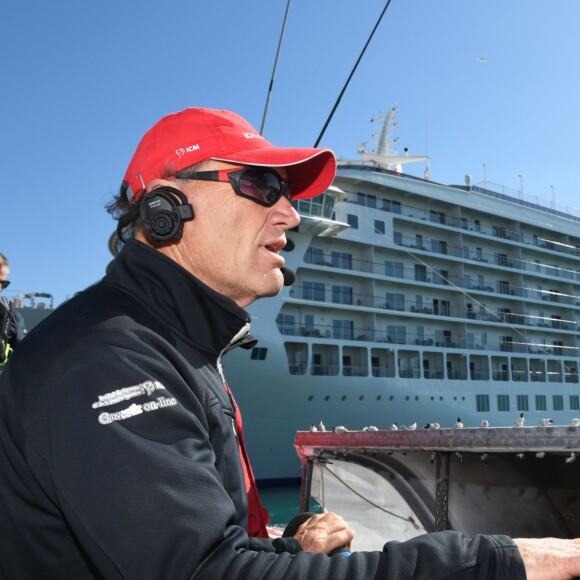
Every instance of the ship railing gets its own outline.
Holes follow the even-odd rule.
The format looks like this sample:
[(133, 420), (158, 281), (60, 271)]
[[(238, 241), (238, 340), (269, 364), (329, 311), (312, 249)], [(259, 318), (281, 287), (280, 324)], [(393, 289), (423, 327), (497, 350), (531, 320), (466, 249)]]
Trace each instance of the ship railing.
[[(574, 295), (569, 295), (559, 292), (546, 291), (528, 287), (520, 287), (508, 281), (507, 286), (504, 280), (497, 279), (491, 282), (481, 275), (471, 275), (462, 277), (440, 269), (431, 268), (428, 264), (421, 268), (416, 265), (411, 268), (407, 267), (404, 261), (390, 260), (372, 262), (368, 260), (359, 259), (347, 253), (336, 254), (327, 259), (326, 255), (321, 248), (310, 247), (305, 256), (305, 262), (320, 267), (328, 267), (358, 272), (370, 273), (391, 278), (446, 285), (451, 285), (466, 289), (494, 292), (516, 296), (557, 301), (567, 304), (580, 305), (580, 296)], [(570, 270), (535, 262), (524, 261), (521, 269), (538, 274), (542, 274), (568, 280), (580, 281), (580, 270)], [(489, 263), (489, 259), (479, 255), (467, 255), (465, 252), (457, 256), (477, 262)], [(425, 250), (431, 252), (425, 245), (420, 246), (411, 243), (407, 247)], [(497, 262), (503, 262), (503, 258), (497, 258)], [(513, 260), (504, 264), (514, 264)]]
[[(509, 227), (517, 227), (510, 224), (484, 224), (479, 218), (449, 216), (443, 211), (421, 208), (393, 200), (383, 199), (380, 207), (378, 198), (373, 195), (357, 193), (348, 193), (347, 202), (401, 215), (409, 218), (416, 219), (455, 228), (460, 230), (516, 242), (574, 256), (580, 256), (580, 244), (571, 244), (566, 236), (561, 240), (553, 240), (541, 237), (537, 234), (529, 234), (511, 229)], [(451, 186), (466, 190), (470, 190), (508, 200), (512, 202), (521, 203), (521, 201), (514, 196), (489, 192), (488, 188), (457, 186)], [(560, 212), (545, 207), (544, 211), (580, 222), (580, 210), (566, 206), (566, 211)], [(536, 203), (528, 206), (536, 209), (542, 209), (541, 205)], [(500, 188), (506, 189), (502, 186), (496, 186)]]
[(383, 343), (393, 345), (448, 349), (463, 351), (488, 351), (519, 354), (529, 354), (539, 356), (555, 356), (575, 358), (580, 357), (580, 347), (570, 344), (566, 345), (555, 341), (551, 344), (546, 344), (530, 340), (520, 340), (524, 337), (503, 337), (495, 339), (488, 337), (485, 343), (480, 343), (470, 336), (466, 337), (455, 333), (448, 337), (435, 334), (430, 336), (423, 333), (409, 333), (404, 326), (396, 325), (390, 330), (384, 331), (365, 329), (354, 326), (350, 327), (332, 327), (328, 325), (307, 326), (284, 323), (279, 323), (279, 328), (282, 335), (309, 337), (331, 342), (338, 340), (343, 341)]
[[(467, 368), (463, 361), (459, 359), (452, 361), (453, 366), (446, 368), (433, 364), (428, 368), (422, 370), (417, 366), (402, 366), (411, 361), (407, 359), (399, 361), (396, 365), (392, 358), (380, 364), (370, 365), (370, 373), (373, 378), (393, 378), (433, 380), (458, 380), (489, 381), (491, 376), (493, 381), (500, 382), (564, 383), (571, 384), (578, 384), (579, 380), (577, 367), (551, 360), (547, 369), (543, 366), (534, 365), (529, 368), (521, 358), (516, 361), (519, 366), (508, 369), (499, 367), (502, 361), (494, 361), (491, 368), (482, 362), (475, 368)], [(341, 366), (336, 362), (313, 363), (310, 367), (302, 360), (290, 359), (289, 364), (290, 374), (296, 375), (331, 376), (364, 377), (369, 376), (369, 366), (365, 364), (345, 364)]]
[[(330, 305), (337, 304), (375, 308), (399, 312), (408, 312), (414, 314), (425, 314), (442, 317), (449, 317), (541, 328), (550, 328), (556, 330), (576, 331), (578, 327), (577, 320), (556, 319), (555, 315), (543, 316), (533, 314), (503, 311), (498, 308), (497, 313), (490, 310), (477, 311), (467, 306), (449, 306), (443, 303), (428, 305), (417, 305), (417, 299), (407, 300), (403, 293), (390, 292), (386, 294), (392, 298), (385, 301), (381, 295), (358, 294), (346, 291), (345, 287), (340, 286), (341, 292), (330, 291), (324, 288), (318, 289), (296, 285), (293, 294), (305, 300), (311, 300), (319, 303), (324, 302)], [(550, 292), (550, 302), (560, 303), (565, 301), (557, 299), (561, 296)], [(305, 329), (303, 334), (307, 336), (318, 331)], [(331, 294), (331, 301), (326, 299)]]
[(417, 250), (440, 255), (447, 255), (480, 263), (499, 266), (507, 268), (544, 274), (550, 276), (572, 280), (580, 280), (580, 271), (546, 264), (541, 264), (499, 252), (490, 253), (476, 250), (475, 254), (469, 246), (452, 246), (445, 240), (430, 238), (418, 243), (416, 236), (407, 236), (395, 230), (393, 240), (395, 245), (415, 251)]

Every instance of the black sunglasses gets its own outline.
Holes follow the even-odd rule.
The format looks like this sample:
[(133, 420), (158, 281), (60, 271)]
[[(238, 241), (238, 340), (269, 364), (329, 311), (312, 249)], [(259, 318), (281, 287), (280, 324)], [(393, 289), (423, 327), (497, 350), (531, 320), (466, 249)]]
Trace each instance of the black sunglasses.
[(10, 281), (8, 280), (4, 280), (0, 281), (0, 288), (3, 290), (7, 288), (10, 284)]
[(292, 202), (290, 184), (281, 177), (278, 173), (271, 169), (251, 166), (240, 169), (232, 169), (196, 172), (179, 177), (188, 180), (197, 180), (229, 182), (237, 195), (248, 199), (266, 207), (271, 207), (283, 196)]

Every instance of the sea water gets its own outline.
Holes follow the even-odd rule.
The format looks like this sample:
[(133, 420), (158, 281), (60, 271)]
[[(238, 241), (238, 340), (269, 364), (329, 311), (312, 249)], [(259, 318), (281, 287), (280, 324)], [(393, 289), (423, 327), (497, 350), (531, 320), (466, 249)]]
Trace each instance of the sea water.
[[(290, 520), (300, 512), (300, 483), (293, 484), (270, 486), (259, 486), (260, 497), (263, 505), (268, 511), (270, 516), (270, 527), (283, 530)], [(322, 510), (315, 500), (311, 500), (309, 511), (320, 513)]]

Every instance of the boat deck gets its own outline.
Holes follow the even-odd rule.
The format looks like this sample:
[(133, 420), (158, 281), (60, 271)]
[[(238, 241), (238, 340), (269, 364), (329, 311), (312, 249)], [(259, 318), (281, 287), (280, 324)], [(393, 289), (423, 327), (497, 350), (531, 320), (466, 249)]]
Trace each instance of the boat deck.
[(402, 539), (430, 531), (453, 529), (471, 535), (477, 533), (503, 533), (514, 536), (533, 536), (578, 537), (580, 533), (580, 455), (580, 427), (572, 426), (400, 430), (394, 431), (297, 432), (295, 439), (295, 448), (302, 462), (301, 510), (306, 511), (314, 497), (327, 509), (341, 513), (349, 522), (358, 520), (364, 535), (373, 526), (377, 535)]

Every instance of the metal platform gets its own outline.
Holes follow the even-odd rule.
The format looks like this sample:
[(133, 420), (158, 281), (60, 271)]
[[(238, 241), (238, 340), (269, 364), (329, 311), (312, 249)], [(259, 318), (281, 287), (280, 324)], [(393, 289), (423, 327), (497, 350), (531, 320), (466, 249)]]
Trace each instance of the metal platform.
[[(365, 503), (382, 506), (372, 515), (366, 513), (360, 526), (365, 526), (371, 517), (376, 519), (379, 529), (388, 529), (395, 538), (399, 530), (403, 536), (452, 528), (471, 536), (476, 533), (501, 533), (519, 537), (530, 536), (580, 537), (580, 426), (554, 426), (549, 427), (480, 428), (474, 429), (425, 429), (390, 431), (298, 432), (295, 438), (295, 448), (302, 462), (301, 511), (307, 511), (312, 496), (331, 511), (340, 511), (332, 504), (340, 496), (339, 506), (345, 508), (345, 495), (365, 497)], [(342, 474), (354, 475), (355, 466), (359, 485), (363, 486), (372, 480), (374, 485), (363, 494), (357, 492), (355, 483), (349, 482), (350, 493), (335, 472), (339, 466)], [(337, 495), (328, 490), (342, 487), (344, 492)], [(405, 517), (392, 517), (395, 512)]]

